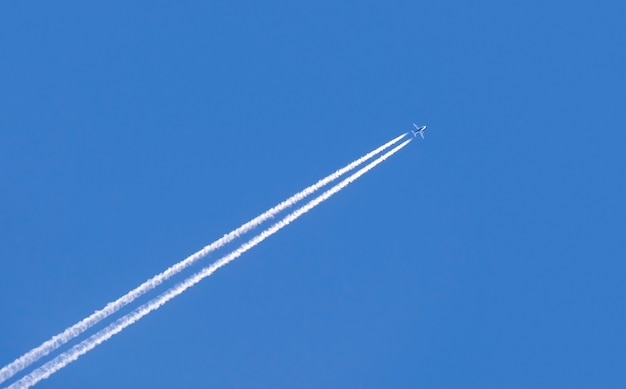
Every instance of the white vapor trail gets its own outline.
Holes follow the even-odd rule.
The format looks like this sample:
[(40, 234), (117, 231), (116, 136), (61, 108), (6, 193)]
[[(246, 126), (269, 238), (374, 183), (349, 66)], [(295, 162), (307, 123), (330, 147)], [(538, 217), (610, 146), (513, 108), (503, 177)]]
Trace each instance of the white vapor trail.
[(41, 358), (47, 355), (72, 339), (133, 301), (191, 265), (211, 252), (225, 245), (285, 210), (346, 173), (354, 169), (398, 142), (407, 135), (403, 134), (372, 151), (301, 191), (227, 234), (181, 261), (170, 267), (161, 273), (156, 275), (129, 292), (97, 311), (44, 342), (39, 346), (34, 348), (4, 367), (0, 371), (0, 383), (5, 381)]
[(21, 389), (28, 388), (45, 379), (97, 346), (136, 322), (151, 312), (159, 308), (173, 298), (181, 294), (186, 290), (212, 274), (217, 270), (240, 256), (272, 235), (335, 194), (391, 156), (409, 143), (413, 139), (408, 139), (402, 143), (370, 163), (295, 211), (290, 214), (238, 248), (162, 294), (119, 319), (100, 331), (43, 365), (6, 388), (7, 389)]

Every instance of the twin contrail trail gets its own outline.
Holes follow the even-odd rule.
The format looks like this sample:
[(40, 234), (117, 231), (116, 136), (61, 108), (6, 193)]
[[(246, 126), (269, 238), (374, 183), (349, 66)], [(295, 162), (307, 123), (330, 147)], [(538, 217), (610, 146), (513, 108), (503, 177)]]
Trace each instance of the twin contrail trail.
[(407, 145), (412, 139), (403, 142), (320, 195), (259, 234), (235, 250), (152, 300), (119, 319), (105, 328), (43, 365), (5, 389), (21, 389), (28, 388), (45, 379), (97, 346), (136, 322), (151, 312), (159, 308), (173, 298), (181, 294), (186, 290), (212, 274), (217, 270), (235, 259), (281, 229), (326, 200), (375, 167)]
[(213, 251), (220, 248), (288, 208), (350, 171), (397, 143), (407, 135), (403, 134), (372, 151), (294, 195), (198, 251), (153, 277), (119, 298), (58, 334), (23, 355), (7, 365), (0, 370), (0, 384), (27, 367), (60, 347), (98, 323), (132, 302), (139, 297), (153, 289)]

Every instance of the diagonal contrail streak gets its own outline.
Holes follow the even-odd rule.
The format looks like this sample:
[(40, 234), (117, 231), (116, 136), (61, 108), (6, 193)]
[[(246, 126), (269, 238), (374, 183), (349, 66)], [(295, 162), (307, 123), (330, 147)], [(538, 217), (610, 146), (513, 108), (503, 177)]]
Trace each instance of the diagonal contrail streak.
[(220, 248), (249, 231), (310, 195), (326, 185), (397, 143), (407, 135), (403, 134), (361, 157), (349, 164), (301, 191), (227, 234), (181, 261), (143, 283), (139, 286), (80, 321), (31, 350), (7, 365), (0, 370), (0, 384), (17, 373), (61, 346), (107, 317), (129, 304), (139, 297), (160, 285), (165, 281), (213, 251)]
[(170, 300), (179, 295), (216, 271), (263, 241), (344, 188), (397, 152), (409, 143), (411, 138), (392, 149), (320, 195), (259, 234), (235, 250), (162, 294), (119, 319), (100, 331), (43, 365), (6, 388), (7, 389), (21, 389), (28, 388), (45, 379), (97, 346), (136, 322), (151, 312), (159, 308)]

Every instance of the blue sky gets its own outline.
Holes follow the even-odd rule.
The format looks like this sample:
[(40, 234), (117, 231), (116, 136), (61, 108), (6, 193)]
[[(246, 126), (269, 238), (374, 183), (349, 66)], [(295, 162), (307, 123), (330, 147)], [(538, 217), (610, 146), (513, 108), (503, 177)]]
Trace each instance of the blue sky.
[(413, 121), (428, 125), (427, 134), (341, 193), (189, 291), (40, 384), (41, 388), (179, 387), (377, 387), (482, 388), (625, 387), (625, 335), (625, 155), (626, 34), (623, 1), (437, 2), (394, 1), (390, 2), (112, 2), (93, 4), (65, 1), (53, 4), (8, 2), (0, 5), (0, 261), (0, 362), (2, 366), (142, 282), (297, 191), (408, 129)]

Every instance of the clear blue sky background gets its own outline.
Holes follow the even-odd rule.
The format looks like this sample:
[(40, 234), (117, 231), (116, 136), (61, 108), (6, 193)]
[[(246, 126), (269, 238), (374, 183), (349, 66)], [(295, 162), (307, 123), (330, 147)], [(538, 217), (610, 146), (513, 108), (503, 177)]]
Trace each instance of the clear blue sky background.
[(160, 271), (304, 187), (408, 129), (413, 121), (428, 125), (426, 135), (344, 191), (197, 286), (39, 385), (43, 388), (221, 387), (304, 388), (334, 387), (473, 388), (626, 388), (625, 197), (626, 7), (622, 1), (459, 1), (173, 2), (12, 2), (0, 6), (0, 366), (5, 364)]

